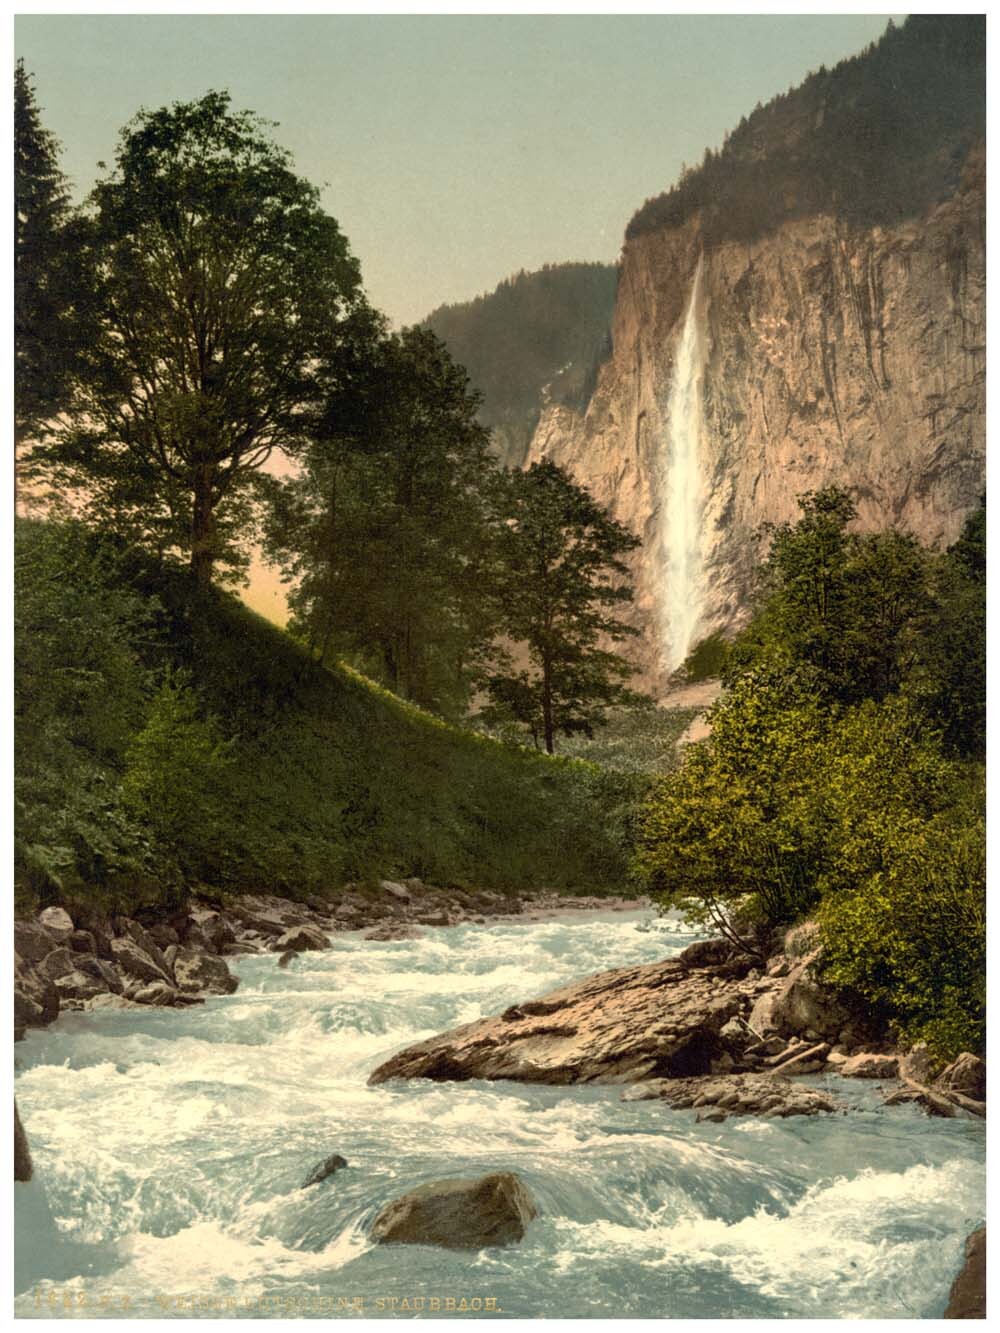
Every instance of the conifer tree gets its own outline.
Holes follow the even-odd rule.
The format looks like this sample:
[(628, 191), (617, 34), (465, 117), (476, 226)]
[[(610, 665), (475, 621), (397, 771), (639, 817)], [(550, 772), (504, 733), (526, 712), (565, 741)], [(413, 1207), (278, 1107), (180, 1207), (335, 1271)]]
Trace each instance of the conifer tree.
[(14, 302), (15, 324), (15, 439), (18, 444), (40, 431), (66, 404), (73, 343), (70, 324), (71, 301), (66, 250), (66, 230), (70, 209), (66, 180), (59, 167), (59, 143), (43, 125), (30, 76), (20, 59), (15, 67), (14, 100)]

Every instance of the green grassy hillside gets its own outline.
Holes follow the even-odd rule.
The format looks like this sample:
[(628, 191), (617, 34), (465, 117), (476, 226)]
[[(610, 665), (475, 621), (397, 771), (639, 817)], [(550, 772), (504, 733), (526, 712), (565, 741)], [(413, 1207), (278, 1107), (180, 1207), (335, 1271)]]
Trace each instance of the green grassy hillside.
[(18, 774), (17, 882), (21, 899), (54, 900), (83, 894), (113, 906), (167, 899), (199, 881), (218, 891), (271, 890), (294, 896), (319, 893), (379, 875), (417, 875), (431, 882), (505, 889), (620, 890), (626, 876), (625, 825), (629, 780), (572, 760), (547, 757), (447, 725), (347, 670), (322, 668), (294, 640), (226, 594), (215, 591), (196, 599), (185, 572), (100, 550), (82, 530), (32, 523), (20, 525), (17, 544)]

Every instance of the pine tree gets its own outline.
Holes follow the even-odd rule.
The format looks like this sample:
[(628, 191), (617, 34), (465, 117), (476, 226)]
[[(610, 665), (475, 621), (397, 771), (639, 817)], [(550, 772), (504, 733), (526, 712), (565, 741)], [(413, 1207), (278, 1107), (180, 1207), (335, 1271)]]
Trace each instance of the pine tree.
[(51, 132), (43, 128), (30, 76), (19, 59), (15, 69), (14, 125), (14, 242), (15, 372), (15, 439), (18, 444), (37, 433), (66, 405), (73, 346), (70, 323), (71, 304), (66, 257), (66, 230), (70, 209), (66, 180), (59, 167), (59, 144)]

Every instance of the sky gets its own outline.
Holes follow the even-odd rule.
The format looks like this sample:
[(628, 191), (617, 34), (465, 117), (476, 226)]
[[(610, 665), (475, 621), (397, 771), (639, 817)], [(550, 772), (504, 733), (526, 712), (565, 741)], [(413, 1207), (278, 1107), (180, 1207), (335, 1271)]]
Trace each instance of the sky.
[(360, 262), (369, 299), (397, 324), (416, 322), (442, 303), (471, 299), (516, 271), (552, 262), (617, 259), (627, 221), (644, 200), (670, 187), (684, 163), (695, 163), (756, 105), (800, 82), (809, 71), (855, 53), (882, 34), (888, 15), (607, 16), (83, 15), (19, 15), (15, 27), (15, 49), (33, 75), (44, 122), (63, 144), (62, 166), (80, 197), (92, 186), (101, 160), (112, 162), (119, 129), (141, 108), (197, 98), (210, 88), (228, 88), (235, 104), (279, 123), (274, 136), (293, 153), (298, 171), (323, 189), (323, 205), (337, 218)]

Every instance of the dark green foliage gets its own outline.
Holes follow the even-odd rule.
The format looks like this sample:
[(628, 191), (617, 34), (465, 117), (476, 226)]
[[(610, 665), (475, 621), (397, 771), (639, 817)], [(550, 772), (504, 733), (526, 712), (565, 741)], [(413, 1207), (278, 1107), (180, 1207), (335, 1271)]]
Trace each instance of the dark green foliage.
[(582, 407), (592, 390), (596, 365), (610, 353), (610, 326), (617, 285), (616, 267), (588, 262), (546, 266), (535, 273), (522, 272), (500, 283), (494, 291), (466, 303), (439, 307), (423, 322), (444, 341), (453, 357), (468, 370), (473, 385), (483, 397), (479, 417), (483, 425), (494, 429), (495, 443), (506, 465), (521, 466), (543, 403), (543, 389), (549, 401)]
[(44, 897), (67, 894), (86, 880), (100, 893), (125, 876), (134, 883), (154, 871), (147, 838), (119, 800), (118, 777), (130, 737), (143, 720), (156, 653), (156, 604), (131, 590), (116, 552), (79, 525), (40, 524), (21, 520), (15, 530), (15, 866), (19, 886)]
[(56, 484), (77, 489), (87, 509), (102, 525), (154, 550), (187, 554), (197, 579), (209, 581), (215, 560), (239, 562), (263, 464), (275, 448), (294, 452), (309, 429), (317, 397), (315, 366), (337, 356), (348, 316), (361, 303), (358, 268), (334, 219), (321, 211), (318, 190), (294, 174), (288, 154), (272, 142), (263, 123), (249, 112), (230, 112), (228, 94), (212, 92), (195, 102), (140, 113), (122, 132), (115, 169), (95, 186), (80, 236), (79, 261), (94, 329), (76, 379), (75, 414), (55, 442), (31, 455), (34, 468)]
[(891, 24), (880, 41), (859, 55), (811, 75), (798, 88), (757, 109), (728, 135), (719, 153), (707, 151), (702, 166), (687, 171), (669, 192), (647, 202), (631, 220), (626, 234), (630, 239), (664, 227), (678, 227), (696, 211), (701, 213), (701, 234), (707, 246), (730, 240), (753, 240), (787, 219), (827, 212), (857, 226), (892, 225), (954, 194), (971, 148), (985, 138), (985, 16), (984, 15), (911, 15), (899, 28)]
[(927, 621), (922, 654), (922, 667), (918, 686), (924, 707), (943, 732), (945, 744), (950, 751), (984, 760), (986, 741), (986, 497), (969, 517), (958, 541), (933, 565), (931, 585), (932, 609)]
[(556, 465), (546, 462), (506, 474), (500, 506), (504, 519), (496, 535), (502, 631), (513, 643), (525, 645), (530, 665), (526, 670), (504, 665), (487, 679), (491, 706), (482, 713), (487, 724), (514, 720), (551, 754), (557, 734), (590, 733), (605, 721), (608, 709), (638, 699), (623, 683), (634, 671), (624, 659), (604, 645), (637, 632), (615, 616), (616, 609), (633, 598), (623, 557), (639, 544), (638, 539), (610, 517)]
[(73, 320), (73, 293), (68, 262), (69, 197), (66, 182), (58, 164), (59, 144), (42, 125), (30, 77), (19, 60), (15, 70), (14, 124), (14, 221), (15, 437), (18, 442), (38, 433), (65, 406), (69, 397), (69, 377), (74, 361), (76, 330)]
[(304, 454), (301, 475), (285, 483), (271, 509), (266, 550), (296, 584), (288, 599), (294, 616), (291, 628), (327, 661), (346, 657), (399, 694), (444, 714), (463, 714), (479, 667), (494, 635), (496, 618), (490, 593), (493, 514), (491, 501), (495, 469), (485, 430), (475, 420), (478, 399), (469, 390), (467, 377), (432, 333), (416, 328), (369, 342), (350, 369), (343, 366), (327, 400), (322, 426)]
[(776, 924), (794, 920), (816, 901), (827, 832), (826, 820), (816, 803), (816, 774), (829, 723), (812, 695), (785, 677), (747, 674), (708, 713), (712, 729), (709, 740), (688, 746), (679, 769), (659, 782), (645, 809), (638, 856), (640, 872), (665, 906), (678, 907), (730, 934), (735, 914)]
[(122, 803), (137, 822), (150, 830), (156, 842), (176, 849), (183, 871), (198, 874), (212, 860), (225, 824), (224, 806), (232, 752), (213, 716), (204, 717), (197, 695), (190, 687), (186, 673), (168, 669), (159, 688), (149, 703), (144, 724), (130, 739), (125, 755), (125, 769), (121, 787)]
[(682, 678), (688, 683), (696, 683), (719, 678), (728, 662), (729, 643), (721, 632), (715, 632), (700, 641), (688, 656), (681, 669)]
[(924, 549), (912, 536), (893, 531), (862, 535), (849, 530), (856, 513), (852, 498), (841, 488), (832, 487), (800, 497), (801, 520), (770, 530), (771, 548), (762, 570), (759, 600), (749, 627), (732, 643), (723, 673), (729, 682), (760, 666), (797, 672), (822, 699), (846, 704), (884, 698), (905, 688), (942, 731), (946, 748), (961, 755), (982, 756), (985, 739), (985, 498), (967, 521), (961, 539), (943, 555)]
[[(220, 591), (195, 592), (184, 570), (135, 558), (98, 577), (56, 525), (35, 525), (26, 530), (34, 555), (19, 566), (19, 708), (29, 715), (19, 731), (19, 885), (21, 894), (80, 897), (128, 908), (200, 881), (221, 892), (264, 888), (299, 896), (382, 875), (419, 875), (433, 882), (510, 889), (543, 887), (599, 891), (622, 886), (627, 876), (628, 782), (578, 762), (546, 757), (450, 726), (346, 669), (326, 669), (293, 640)], [(96, 627), (92, 654), (112, 662), (94, 685), (106, 708), (123, 709), (113, 744), (97, 752), (88, 743), (90, 729), (46, 741), (53, 705), (36, 700), (42, 657), (55, 681), (72, 680), (72, 666), (87, 647), (70, 612), (80, 601), (84, 623)]]
[(908, 1042), (926, 1041), (933, 1053), (946, 1062), (964, 1050), (985, 1051), (986, 991), (986, 832), (980, 791), (963, 805), (933, 817), (901, 838), (882, 868), (856, 885), (826, 897), (819, 912), (827, 978), (836, 984), (850, 988), (891, 1021), (902, 1039)]

